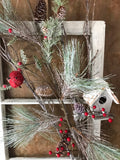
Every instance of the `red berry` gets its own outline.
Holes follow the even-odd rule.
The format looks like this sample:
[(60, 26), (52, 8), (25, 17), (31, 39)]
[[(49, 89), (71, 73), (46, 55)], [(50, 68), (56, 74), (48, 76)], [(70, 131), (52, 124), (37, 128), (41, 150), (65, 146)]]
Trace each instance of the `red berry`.
[(109, 123), (112, 123), (113, 120), (110, 118), (108, 120)]
[(9, 33), (12, 33), (12, 29), (10, 27), (8, 30)]
[(67, 156), (70, 156), (70, 152), (67, 152)]
[(20, 68), (16, 68), (18, 69), (16, 70), (21, 72), (21, 69)]
[(103, 113), (105, 110), (105, 108), (102, 108)]
[(61, 116), (60, 121), (63, 121), (63, 118)]
[(52, 155), (52, 151), (49, 151), (49, 155)]
[(93, 109), (96, 109), (96, 106), (93, 106)]
[(47, 39), (47, 36), (44, 36), (44, 39)]
[(22, 65), (22, 62), (19, 62), (17, 63), (19, 67), (20, 66)]
[(72, 145), (73, 149), (75, 146), (75, 144), (73, 142)]
[(3, 87), (4, 88), (6, 88), (8, 86), (4, 84)]
[(95, 115), (92, 115), (92, 118), (95, 118)]
[(106, 113), (103, 113), (103, 117), (106, 117)]
[(59, 151), (59, 148), (57, 146), (56, 151)]
[(88, 112), (85, 112), (84, 115), (87, 116), (88, 116)]
[(58, 152), (56, 155), (59, 159), (60, 155)]
[(68, 136), (67, 141), (70, 142), (71, 140), (70, 136), (69, 138)]
[(61, 125), (63, 124), (59, 123), (59, 127), (63, 126)]
[(68, 132), (68, 130), (63, 131), (67, 134)]
[(62, 135), (63, 131), (63, 130), (59, 130), (59, 131)]
[(63, 151), (64, 149), (64, 147), (59, 148)]

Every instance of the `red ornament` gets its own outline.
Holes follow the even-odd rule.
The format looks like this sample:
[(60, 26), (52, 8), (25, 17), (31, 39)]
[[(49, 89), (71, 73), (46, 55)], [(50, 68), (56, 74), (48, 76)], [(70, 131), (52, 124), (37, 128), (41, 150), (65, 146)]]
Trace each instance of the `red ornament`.
[(64, 147), (59, 148), (63, 151), (64, 149)]
[(95, 117), (95, 115), (92, 115), (93, 120)]
[(59, 159), (60, 155), (58, 152), (56, 155)]
[(10, 27), (8, 30), (9, 33), (12, 33), (12, 29)]
[(105, 110), (105, 108), (102, 108), (103, 113)]
[(61, 116), (60, 121), (63, 121), (63, 118)]
[(67, 152), (67, 156), (70, 156), (70, 152)]
[(113, 120), (110, 118), (108, 120), (109, 123), (112, 123)]
[(96, 109), (96, 106), (93, 106), (93, 109)]
[(103, 117), (106, 117), (106, 113), (103, 113)]
[(67, 134), (68, 132), (68, 130), (63, 131)]
[(68, 136), (67, 141), (70, 142), (71, 140), (70, 136), (69, 138)]
[(52, 155), (52, 151), (49, 151), (49, 155)]
[(88, 112), (85, 112), (84, 115), (87, 116), (88, 116)]
[(73, 142), (72, 145), (73, 149), (75, 146), (75, 144)]
[(61, 125), (63, 124), (59, 123), (59, 127), (63, 126)]
[(47, 39), (47, 36), (44, 36), (44, 39)]
[(4, 84), (3, 87), (4, 88), (6, 88), (8, 86)]
[(20, 66), (22, 65), (22, 62), (19, 62), (17, 63), (19, 67)]
[(59, 151), (59, 148), (57, 146), (56, 151)]
[(21, 72), (17, 71), (12, 71), (9, 76), (8, 82), (10, 83), (11, 87), (16, 88), (18, 87), (23, 83), (24, 79), (23, 74), (22, 76)]
[(63, 130), (59, 130), (59, 131), (62, 135), (63, 131)]

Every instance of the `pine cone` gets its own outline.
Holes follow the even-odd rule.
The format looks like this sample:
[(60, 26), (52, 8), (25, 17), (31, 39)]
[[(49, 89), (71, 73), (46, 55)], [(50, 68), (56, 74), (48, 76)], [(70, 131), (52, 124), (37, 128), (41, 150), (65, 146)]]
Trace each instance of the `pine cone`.
[(54, 94), (51, 88), (50, 87), (45, 85), (46, 86), (42, 85), (44, 86), (37, 87), (35, 91), (36, 92), (38, 96), (45, 97), (49, 97), (54, 95)]
[(63, 20), (65, 18), (66, 12), (65, 7), (64, 6), (60, 6), (57, 13), (57, 17), (61, 20)]
[(38, 5), (36, 7), (34, 15), (35, 19), (35, 21), (42, 22), (40, 21), (45, 21), (47, 16), (46, 17), (47, 11), (47, 9), (45, 0), (39, 0)]

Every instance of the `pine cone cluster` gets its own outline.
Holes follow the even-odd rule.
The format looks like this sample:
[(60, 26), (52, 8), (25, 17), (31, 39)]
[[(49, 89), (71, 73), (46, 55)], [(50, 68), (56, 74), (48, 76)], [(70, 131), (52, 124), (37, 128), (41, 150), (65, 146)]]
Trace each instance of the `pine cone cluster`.
[(68, 146), (70, 145), (70, 142), (67, 141), (67, 139), (69, 136), (71, 140), (71, 134), (69, 130), (68, 132), (63, 134), (62, 137), (62, 138), (58, 145), (57, 150), (57, 154), (59, 154), (63, 156), (66, 154)]
[(60, 6), (57, 13), (57, 17), (61, 20), (63, 20), (65, 18), (66, 12), (65, 7), (64, 6)]
[(45, 0), (39, 0), (38, 5), (36, 7), (34, 14), (35, 21), (42, 22), (40, 21), (45, 21), (47, 17), (47, 8)]

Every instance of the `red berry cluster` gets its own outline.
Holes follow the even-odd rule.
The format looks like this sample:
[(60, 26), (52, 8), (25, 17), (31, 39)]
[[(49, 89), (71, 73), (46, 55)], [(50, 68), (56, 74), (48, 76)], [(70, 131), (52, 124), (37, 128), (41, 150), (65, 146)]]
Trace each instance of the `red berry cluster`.
[[(105, 108), (102, 108), (101, 110), (103, 118), (104, 117), (108, 116), (107, 115), (105, 111)], [(94, 120), (95, 117), (94, 110), (97, 108), (94, 104), (93, 109), (93, 114), (91, 116)], [(91, 115), (87, 112), (85, 112), (84, 114), (85, 116), (89, 116)], [(112, 119), (110, 117), (108, 120), (109, 123), (112, 123)]]
[[(68, 150), (69, 145), (71, 144), (74, 149), (75, 145), (75, 144), (71, 142), (72, 140), (71, 141), (72, 137), (70, 131), (67, 129), (63, 131), (64, 130), (60, 129), (59, 132), (60, 133), (62, 138), (61, 139), (61, 140), (58, 145), (56, 149), (56, 153), (55, 151), (56, 157), (58, 157), (58, 158), (65, 155), (70, 156), (70, 152)], [(49, 151), (49, 155), (53, 154), (52, 153), (52, 151)], [(61, 123), (63, 120), (62, 116), (60, 119)], [(59, 123), (59, 127), (63, 126), (61, 125), (63, 124)]]

